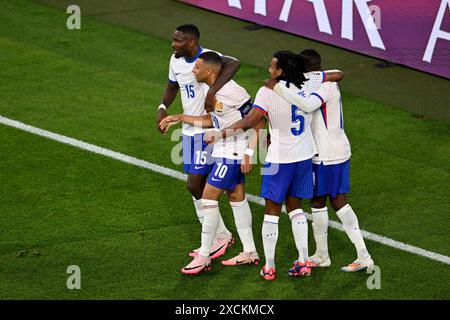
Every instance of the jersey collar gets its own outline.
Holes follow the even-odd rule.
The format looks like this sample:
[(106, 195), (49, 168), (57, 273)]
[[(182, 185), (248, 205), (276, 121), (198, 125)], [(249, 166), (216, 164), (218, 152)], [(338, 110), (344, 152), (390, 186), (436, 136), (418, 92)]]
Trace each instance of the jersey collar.
[(199, 50), (195, 56), (196, 57), (194, 57), (191, 59), (189, 59), (185, 57), (185, 61), (188, 63), (192, 63), (196, 61), (199, 56), (202, 52), (203, 51), (203, 47), (200, 46)]

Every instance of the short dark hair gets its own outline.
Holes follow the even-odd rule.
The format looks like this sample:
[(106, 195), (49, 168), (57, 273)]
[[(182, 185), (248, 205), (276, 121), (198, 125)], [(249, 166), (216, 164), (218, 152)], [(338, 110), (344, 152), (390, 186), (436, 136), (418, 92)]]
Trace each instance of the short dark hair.
[(176, 30), (189, 35), (197, 39), (201, 38), (200, 37), (200, 32), (196, 25), (190, 24), (185, 24), (177, 27)]
[(302, 51), (301, 51), (299, 55), (303, 58), (307, 71), (316, 71), (321, 69), (321, 57), (319, 53), (316, 50), (312, 49), (306, 49)]
[(279, 80), (285, 80), (287, 83), (287, 87), (289, 87), (289, 84), (292, 83), (300, 89), (306, 79), (303, 74), (304, 70), (303, 69), (303, 64), (299, 60), (299, 56), (291, 51), (277, 51), (272, 57), (277, 58), (277, 67), (283, 70), (283, 74), (279, 78)]
[(220, 68), (222, 67), (222, 63), (221, 58), (218, 53), (217, 53), (213, 51), (208, 51), (200, 54), (198, 58), (209, 64), (212, 64)]

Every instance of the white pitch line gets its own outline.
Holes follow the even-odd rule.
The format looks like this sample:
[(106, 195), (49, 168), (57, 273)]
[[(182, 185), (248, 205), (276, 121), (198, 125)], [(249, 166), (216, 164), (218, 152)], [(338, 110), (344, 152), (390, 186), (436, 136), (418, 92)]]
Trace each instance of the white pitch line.
[[(114, 159), (153, 171), (179, 180), (186, 181), (187, 175), (172, 169), (167, 168), (159, 165), (142, 160), (117, 152), (62, 135), (31, 126), (2, 116), (0, 116), (0, 123), (53, 140)], [(428, 258), (435, 261), (441, 262), (450, 266), (450, 257), (436, 253), (404, 243), (382, 236), (369, 232), (361, 230), (364, 238), (368, 239), (399, 250)], [(248, 201), (264, 206), (264, 199), (258, 196), (247, 194)], [(334, 221), (329, 221), (329, 226), (340, 231), (344, 231), (342, 224)], [(309, 220), (311, 220), (311, 215), (307, 214)]]

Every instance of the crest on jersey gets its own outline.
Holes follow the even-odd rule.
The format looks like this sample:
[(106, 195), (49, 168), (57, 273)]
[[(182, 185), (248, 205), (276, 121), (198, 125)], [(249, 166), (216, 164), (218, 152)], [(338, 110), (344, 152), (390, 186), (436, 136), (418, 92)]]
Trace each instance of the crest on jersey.
[(218, 114), (223, 114), (223, 108), (224, 108), (222, 103), (220, 101), (216, 100), (214, 105), (215, 109), (215, 112)]

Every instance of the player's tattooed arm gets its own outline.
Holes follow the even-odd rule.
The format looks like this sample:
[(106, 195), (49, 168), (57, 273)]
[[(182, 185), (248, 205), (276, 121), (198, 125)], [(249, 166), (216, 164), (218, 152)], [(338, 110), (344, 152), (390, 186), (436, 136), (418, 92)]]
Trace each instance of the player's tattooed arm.
[(205, 108), (207, 112), (211, 112), (214, 107), (214, 99), (215, 95), (227, 82), (231, 80), (240, 68), (240, 61), (235, 58), (228, 56), (221, 56), (222, 64), (222, 70), (219, 77), (218, 77), (213, 85), (209, 89), (206, 96), (205, 101)]
[[(166, 132), (162, 131), (160, 125), (162, 120), (168, 116), (166, 109), (171, 105), (176, 97), (179, 90), (179, 87), (177, 83), (174, 83), (168, 82), (166, 89), (164, 93), (162, 101), (160, 106), (157, 111), (157, 115), (156, 124), (157, 128), (159, 129), (161, 133), (165, 133)], [(163, 104), (165, 108), (161, 107)]]

